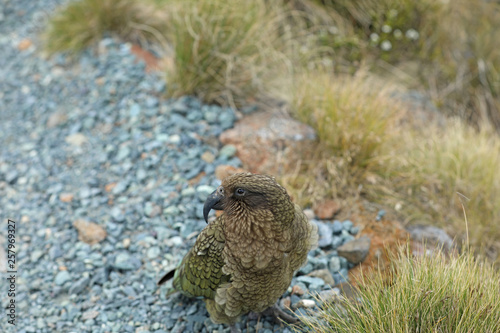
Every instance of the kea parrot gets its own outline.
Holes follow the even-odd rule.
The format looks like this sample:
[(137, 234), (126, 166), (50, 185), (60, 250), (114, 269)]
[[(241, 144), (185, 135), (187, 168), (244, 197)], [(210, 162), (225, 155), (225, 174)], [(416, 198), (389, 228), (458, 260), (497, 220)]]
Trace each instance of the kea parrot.
[[(194, 245), (175, 269), (161, 278), (157, 284), (161, 284), (173, 278), (173, 288), (190, 297), (203, 297), (213, 323), (224, 323), (230, 325), (232, 332), (238, 332), (236, 325), (240, 316), (249, 312), (262, 312), (268, 308), (276, 316), (292, 322), (297, 320), (276, 306), (277, 299), (288, 289), (294, 274), (307, 260), (307, 253), (316, 246), (318, 238), (317, 226), (308, 220), (299, 206), (293, 203), (285, 188), (278, 184), (274, 178), (266, 175), (247, 173), (237, 173), (224, 179), (219, 187), (206, 200), (203, 210), (204, 217), (208, 224), (198, 235)], [(213, 221), (208, 223), (208, 215), (211, 209), (224, 211)]]

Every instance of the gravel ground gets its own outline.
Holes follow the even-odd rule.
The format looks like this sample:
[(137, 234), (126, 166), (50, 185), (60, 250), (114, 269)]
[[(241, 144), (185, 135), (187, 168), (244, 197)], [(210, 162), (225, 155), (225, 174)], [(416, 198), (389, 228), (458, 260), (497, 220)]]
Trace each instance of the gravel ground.
[[(36, 39), (45, 19), (60, 1), (2, 0), (0, 12), (0, 137), (2, 145), (0, 153), (0, 215), (3, 222), (8, 218), (17, 221), (16, 243), (18, 272), (16, 289), (17, 327), (10, 326), (3, 314), (0, 320), (0, 332), (228, 332), (227, 326), (211, 324), (202, 301), (189, 299), (177, 294), (165, 297), (166, 288), (157, 288), (156, 282), (162, 273), (173, 267), (193, 244), (197, 234), (205, 225), (201, 211), (205, 198), (219, 183), (213, 175), (217, 165), (240, 166), (233, 150), (219, 146), (216, 139), (221, 132), (233, 126), (236, 116), (231, 109), (202, 105), (198, 100), (187, 97), (176, 100), (164, 100), (162, 96), (167, 86), (160, 74), (146, 74), (142, 63), (136, 61), (128, 45), (106, 37), (95, 49), (85, 52), (73, 63), (61, 55), (46, 60), (39, 55)], [(350, 221), (331, 223), (318, 222), (321, 236), (320, 248), (311, 252), (309, 263), (299, 271), (288, 291), (279, 302), (283, 305), (289, 305), (301, 312), (313, 304), (302, 300), (312, 298), (308, 292), (317, 292), (327, 297), (336, 293), (322, 278), (305, 275), (330, 275), (336, 283), (343, 281), (351, 264), (336, 254), (335, 248), (352, 238), (357, 231)], [(291, 331), (269, 318), (251, 319), (244, 315), (241, 325), (243, 332), (285, 332)], [(104, 239), (92, 245), (79, 240), (79, 232), (73, 223), (79, 220), (94, 222), (95, 226), (79, 231), (106, 230)], [(6, 279), (2, 278), (0, 299), (4, 310), (8, 303)], [(21, 52), (17, 46), (26, 37), (35, 43)], [(201, 174), (197, 182), (188, 182)], [(2, 223), (3, 235), (7, 224)]]

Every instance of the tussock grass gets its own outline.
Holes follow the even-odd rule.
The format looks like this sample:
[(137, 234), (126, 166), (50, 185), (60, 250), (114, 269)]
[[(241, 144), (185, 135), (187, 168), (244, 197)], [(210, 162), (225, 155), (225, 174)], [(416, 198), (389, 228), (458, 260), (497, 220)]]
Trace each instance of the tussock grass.
[(72, 2), (61, 8), (57, 12), (51, 19), (44, 34), (46, 52), (50, 54), (64, 51), (75, 54), (102, 38), (104, 32), (113, 32), (126, 39), (138, 39), (147, 36), (151, 37), (161, 31), (165, 30), (166, 23), (164, 17), (159, 16), (154, 5), (148, 2), (133, 0), (81, 0)]
[(478, 131), (456, 119), (449, 122), (445, 129), (431, 125), (417, 132), (408, 132), (398, 140), (400, 144), (383, 175), (387, 186), (394, 193), (388, 196), (380, 193), (371, 193), (372, 198), (394, 203), (397, 201), (405, 203), (403, 209), (404, 214), (410, 222), (423, 222), (441, 225), (453, 235), (465, 235), (465, 226), (463, 222), (463, 204), (470, 222), (469, 230), (471, 245), (491, 250), (490, 256), (497, 259), (500, 246), (500, 207), (499, 203), (500, 193), (500, 139), (492, 129), (487, 126)]
[(472, 254), (466, 252), (455, 258), (448, 259), (436, 252), (432, 256), (414, 257), (402, 251), (391, 270), (391, 278), (388, 285), (386, 276), (379, 272), (362, 278), (359, 284), (359, 302), (345, 299), (339, 303), (325, 303), (316, 317), (301, 316), (300, 318), (310, 332), (357, 332), (361, 333), (372, 332), (500, 332), (500, 273), (483, 261), (476, 260)]
[(278, 49), (282, 43), (280, 28), (285, 16), (276, 10), (275, 6), (262, 0), (251, 1), (239, 0), (229, 2), (213, 0), (189, 2), (175, 10), (170, 23), (170, 38), (174, 48), (173, 61), (174, 65), (167, 69), (167, 80), (171, 85), (169, 89), (169, 96), (195, 95), (207, 103), (228, 104), (235, 107), (252, 103), (268, 93), (267, 83), (273, 81), (284, 62)]
[(395, 132), (393, 128), (399, 116), (397, 103), (389, 97), (390, 87), (382, 88), (381, 82), (361, 71), (355, 76), (333, 76), (325, 72), (314, 71), (298, 75), (291, 93), (292, 106), (298, 118), (314, 128), (318, 136), (318, 143), (308, 151), (296, 169), (287, 173), (280, 180), (291, 188), (292, 195), (303, 205), (312, 204), (317, 198), (345, 196), (356, 194), (369, 175), (379, 169), (384, 159), (382, 148), (394, 139)]

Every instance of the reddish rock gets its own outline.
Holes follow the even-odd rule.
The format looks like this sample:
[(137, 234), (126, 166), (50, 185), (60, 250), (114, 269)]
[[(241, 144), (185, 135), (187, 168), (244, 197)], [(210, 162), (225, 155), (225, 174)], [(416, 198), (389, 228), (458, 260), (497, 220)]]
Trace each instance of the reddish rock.
[(325, 283), (325, 284), (333, 286), (335, 285), (335, 282), (333, 277), (331, 273), (328, 269), (321, 269), (313, 271), (312, 272), (308, 274), (308, 276), (321, 278)]
[(330, 219), (336, 214), (340, 211), (340, 205), (334, 200), (325, 200), (316, 204), (315, 205), (313, 209), (316, 216), (320, 219)]
[(215, 175), (217, 179), (222, 180), (227, 177), (236, 173), (239, 173), (248, 172), (248, 171), (241, 168), (237, 168), (229, 165), (220, 165), (216, 167), (215, 171)]
[(18, 47), (18, 50), (23, 51), (27, 50), (29, 48), (33, 45), (32, 41), (28, 39), (22, 39), (24, 40), (20, 41), (17, 47)]
[(73, 226), (77, 229), (78, 233), (78, 240), (82, 241), (91, 245), (100, 242), (106, 238), (107, 234), (104, 228), (98, 224), (81, 219), (73, 221)]
[(118, 183), (114, 182), (113, 183), (109, 183), (106, 185), (105, 186), (105, 191), (107, 192), (111, 192), (116, 185)]
[(72, 201), (74, 196), (73, 194), (69, 193), (61, 193), (59, 197), (60, 201), (65, 202), (67, 203)]
[(315, 140), (316, 136), (314, 130), (310, 127), (295, 120), (281, 113), (261, 112), (253, 114), (238, 121), (234, 128), (228, 130), (222, 133), (219, 140), (226, 145), (231, 144), (235, 146), (237, 150), (236, 154), (248, 171), (256, 173), (261, 173), (276, 174), (278, 170), (278, 161), (283, 160), (288, 160), (291, 154), (299, 154), (301, 149), (300, 145), (307, 142), (309, 143)]
[(343, 257), (353, 264), (357, 264), (361, 262), (365, 259), (368, 254), (370, 248), (371, 240), (368, 236), (363, 236), (348, 242), (337, 248), (338, 255)]
[(294, 285), (292, 288), (292, 292), (291, 293), (292, 295), (295, 294), (299, 296), (300, 296), (304, 295), (305, 291), (298, 285)]
[(146, 50), (145, 50), (138, 45), (137, 44), (133, 44), (131, 48), (131, 52), (139, 59), (144, 61), (146, 65), (146, 71), (149, 72), (160, 69), (159, 63), (159, 59), (150, 52)]

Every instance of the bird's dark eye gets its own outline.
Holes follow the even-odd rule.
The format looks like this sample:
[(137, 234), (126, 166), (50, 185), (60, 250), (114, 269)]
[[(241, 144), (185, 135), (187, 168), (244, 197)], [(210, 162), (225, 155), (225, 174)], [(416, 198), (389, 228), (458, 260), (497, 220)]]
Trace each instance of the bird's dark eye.
[(238, 188), (237, 190), (236, 188), (235, 194), (238, 196), (244, 196), (246, 192), (246, 190), (242, 188)]

